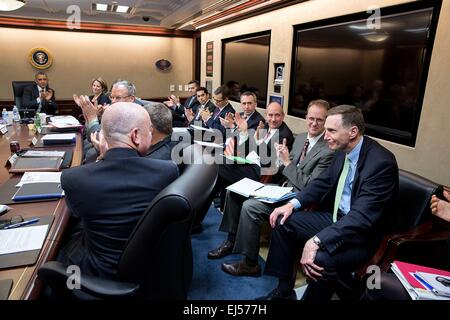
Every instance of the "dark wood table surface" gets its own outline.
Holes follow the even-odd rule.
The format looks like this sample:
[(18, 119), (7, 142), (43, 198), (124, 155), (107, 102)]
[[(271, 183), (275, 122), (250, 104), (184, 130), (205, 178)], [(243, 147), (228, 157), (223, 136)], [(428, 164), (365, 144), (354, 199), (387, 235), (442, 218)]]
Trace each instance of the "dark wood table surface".
[[(59, 200), (21, 204), (8, 205), (13, 209), (7, 213), (0, 217), (1, 219), (5, 219), (14, 216), (20, 215), (24, 217), (35, 217), (53, 215), (54, 219), (43, 246), (36, 264), (32, 265), (4, 269), (0, 269), (0, 279), (13, 279), (13, 284), (9, 298), (11, 300), (23, 300), (36, 299), (41, 291), (42, 287), (37, 278), (37, 269), (47, 261), (55, 259), (64, 230), (67, 225), (69, 218), (69, 211), (65, 203), (64, 198)], [(8, 132), (4, 135), (0, 135), (0, 186), (12, 178), (21, 176), (8, 173), (8, 168), (4, 166), (11, 155), (10, 146), (10, 141), (19, 141), (21, 148), (29, 148), (32, 138), (41, 136), (24, 124), (15, 124), (8, 127)], [(82, 140), (81, 136), (78, 132), (75, 146), (44, 148), (47, 150), (68, 150), (73, 150), (72, 167), (80, 165), (82, 160)]]

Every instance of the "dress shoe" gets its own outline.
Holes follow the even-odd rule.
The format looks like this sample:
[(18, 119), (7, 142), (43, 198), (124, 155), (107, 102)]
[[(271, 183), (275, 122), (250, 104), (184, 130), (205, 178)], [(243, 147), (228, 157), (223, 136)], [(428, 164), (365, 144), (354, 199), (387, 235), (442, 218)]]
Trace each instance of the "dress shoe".
[(217, 249), (212, 250), (209, 252), (208, 253), (208, 258), (211, 259), (218, 259), (226, 256), (232, 253), (233, 247), (234, 247), (234, 243), (230, 242), (229, 240), (225, 240)]
[(227, 273), (232, 275), (239, 276), (253, 276), (257, 277), (261, 275), (261, 269), (259, 265), (259, 264), (252, 266), (248, 265), (245, 260), (242, 261), (234, 263), (223, 263), (221, 266), (222, 270)]
[(297, 300), (297, 298), (296, 294), (294, 290), (292, 290), (290, 294), (286, 295), (284, 295), (280, 292), (278, 288), (273, 289), (268, 295), (261, 297), (260, 297), (255, 300)]

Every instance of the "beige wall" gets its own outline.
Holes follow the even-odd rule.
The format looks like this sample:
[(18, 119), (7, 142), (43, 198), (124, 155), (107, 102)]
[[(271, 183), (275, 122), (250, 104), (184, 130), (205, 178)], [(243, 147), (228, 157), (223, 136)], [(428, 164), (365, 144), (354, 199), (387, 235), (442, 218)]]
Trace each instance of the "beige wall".
[[(137, 86), (137, 95), (141, 97), (166, 97), (169, 93), (169, 84), (176, 84), (176, 95), (188, 96), (186, 91), (178, 92), (178, 85), (187, 83), (193, 77), (193, 40), (188, 38), (177, 38), (133, 35), (53, 31), (6, 28), (0, 28), (0, 68), (1, 72), (0, 89), (0, 100), (12, 100), (13, 96), (11, 84), (12, 80), (33, 80), (34, 74), (37, 70), (29, 64), (28, 56), (31, 49), (35, 47), (42, 47), (50, 51), (54, 58), (52, 66), (46, 70), (49, 76), (51, 86), (55, 89), (57, 99), (71, 98), (73, 93), (84, 94), (90, 94), (90, 87), (91, 81), (94, 77), (101, 76), (110, 84), (115, 80), (119, 78), (132, 81)], [(155, 61), (165, 58), (172, 63), (172, 69), (167, 72), (158, 71), (155, 66)]]
[[(450, 1), (443, 1), (438, 26), (428, 77), (415, 149), (386, 141), (378, 140), (395, 154), (401, 168), (417, 173), (442, 184), (450, 185), (450, 57)], [(269, 81), (269, 94), (273, 89), (273, 63), (286, 62), (285, 83), (282, 88), (282, 93), (285, 97), (285, 107), (287, 112), (293, 32), (293, 25), (358, 12), (366, 11), (369, 6), (377, 5), (381, 7), (408, 2), (410, 0), (386, 0), (382, 1), (372, 0), (312, 0), (204, 32), (202, 32), (202, 61), (205, 61), (205, 49), (207, 41), (214, 41), (214, 68), (213, 87), (220, 85), (221, 39), (249, 33), (271, 30), (271, 39)], [(303, 120), (288, 116), (285, 122), (297, 133), (305, 130), (305, 124)], [(205, 81), (205, 66), (202, 62), (201, 71), (201, 82)]]

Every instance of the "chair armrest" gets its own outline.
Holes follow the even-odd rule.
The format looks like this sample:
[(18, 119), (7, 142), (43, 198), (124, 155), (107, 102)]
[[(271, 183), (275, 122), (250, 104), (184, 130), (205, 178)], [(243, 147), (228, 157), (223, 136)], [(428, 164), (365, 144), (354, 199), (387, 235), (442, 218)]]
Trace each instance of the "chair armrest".
[(384, 236), (377, 250), (369, 262), (362, 267), (363, 268), (358, 269), (356, 273), (359, 278), (362, 278), (366, 273), (367, 267), (370, 265), (376, 265), (380, 266), (381, 271), (387, 271), (397, 252), (400, 245), (408, 239), (412, 239), (428, 233), (432, 227), (432, 221), (428, 221), (412, 229), (402, 233), (390, 234)]
[[(82, 274), (80, 278), (80, 290), (92, 296), (104, 299), (110, 299), (122, 297), (130, 297), (135, 296), (140, 287), (139, 284), (127, 283), (110, 280)], [(73, 275), (66, 272), (66, 267), (62, 263), (55, 261), (51, 261), (44, 264), (38, 271), (38, 276), (53, 288), (57, 286), (61, 288), (64, 287), (68, 290), (66, 283), (67, 283), (68, 278)]]

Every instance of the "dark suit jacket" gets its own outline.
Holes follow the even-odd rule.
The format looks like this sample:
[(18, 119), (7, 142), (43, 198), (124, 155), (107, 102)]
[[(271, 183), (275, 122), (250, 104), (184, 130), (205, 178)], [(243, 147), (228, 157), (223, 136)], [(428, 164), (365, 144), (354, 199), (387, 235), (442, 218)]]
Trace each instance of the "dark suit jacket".
[(172, 111), (172, 115), (175, 122), (180, 125), (186, 121), (184, 111), (185, 113), (185, 109), (192, 109), (193, 113), (195, 114), (199, 108), (200, 104), (195, 94), (191, 96), (186, 99), (185, 103), (179, 106), (175, 106), (175, 107)]
[(221, 125), (220, 118), (225, 118), (225, 115), (230, 112), (233, 114), (236, 112), (229, 102), (219, 113), (217, 116), (211, 116), (205, 124), (208, 128), (216, 129), (221, 131), (223, 137), (225, 137), (226, 132), (226, 128), (225, 127)]
[[(342, 246), (348, 246), (354, 244), (367, 246), (369, 250), (377, 247), (382, 236), (382, 232), (386, 217), (398, 190), (398, 166), (394, 155), (374, 140), (364, 135), (364, 139), (360, 153), (352, 189), (350, 211), (341, 219), (321, 231), (317, 235), (328, 252), (332, 254)], [(317, 178), (309, 183), (307, 187), (296, 196), (303, 208), (318, 202), (321, 210), (333, 212), (335, 194), (340, 174), (345, 158), (345, 153), (341, 151), (335, 153), (334, 159), (329, 168)]]
[(318, 177), (325, 169), (329, 167), (334, 155), (333, 151), (329, 149), (328, 145), (324, 139), (324, 135), (320, 138), (307, 154), (305, 158), (299, 163), (299, 160), (303, 151), (304, 144), (307, 137), (307, 133), (300, 133), (295, 139), (290, 156), (291, 156), (292, 160), (288, 166), (284, 167), (282, 172), (288, 181), (288, 186), (292, 186), (296, 192), (303, 190), (310, 181)]
[[(23, 107), (26, 109), (30, 109), (37, 110), (39, 106), (39, 104), (36, 99), (39, 98), (39, 91), (37, 85), (33, 85), (25, 88), (24, 89), (22, 100)], [(55, 91), (48, 87), (47, 86), (46, 90), (53, 90), (53, 95), (50, 101), (45, 100), (45, 99), (41, 101), (42, 109), (41, 107), (41, 112), (44, 112), (48, 114), (55, 114), (57, 110), (57, 105), (55, 101)]]
[[(195, 115), (193, 119), (188, 125), (195, 124), (196, 121), (200, 126), (206, 127), (205, 124), (204, 125), (200, 116), (201, 108), (202, 110), (202, 106), (200, 103), (197, 107), (197, 109), (194, 113)], [(207, 108), (210, 112), (214, 113), (214, 111), (216, 108), (215, 104), (210, 100), (209, 99), (203, 108)]]
[[(97, 99), (97, 103), (98, 105), (109, 104), (107, 105), (111, 104), (111, 100), (110, 99), (106, 94), (102, 93)], [(89, 101), (90, 99), (91, 103), (94, 96), (95, 95), (90, 95), (92, 96), (89, 96)]]
[[(264, 118), (259, 112), (255, 110), (255, 111), (247, 121), (248, 130), (249, 129), (256, 129), (258, 126), (260, 121), (262, 121), (264, 123), (265, 123), (265, 119)], [(239, 114), (242, 116), (245, 114), (242, 112)]]
[(178, 169), (174, 162), (151, 159), (139, 156), (135, 150), (126, 148), (116, 148), (108, 150), (102, 161), (69, 169), (62, 172), (61, 181), (62, 187), (65, 191), (66, 202), (73, 216), (81, 221), (81, 230), (73, 236), (63, 251), (65, 263), (79, 265), (83, 273), (102, 277), (113, 278), (117, 270), (117, 264), (125, 244), (141, 215), (156, 195), (164, 188), (178, 177)]
[(168, 136), (151, 147), (147, 155), (146, 156), (147, 158), (163, 160), (172, 160), (171, 154), (172, 152), (173, 147), (178, 144), (179, 141), (172, 141), (171, 139), (171, 135), (168, 135)]

